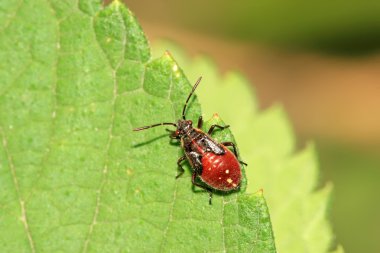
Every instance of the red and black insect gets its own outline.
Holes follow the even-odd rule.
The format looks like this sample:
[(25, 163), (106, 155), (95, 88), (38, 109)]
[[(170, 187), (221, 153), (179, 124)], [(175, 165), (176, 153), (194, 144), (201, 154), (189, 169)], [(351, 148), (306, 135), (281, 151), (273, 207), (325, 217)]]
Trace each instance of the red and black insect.
[[(193, 128), (191, 120), (186, 120), (185, 115), (187, 104), (201, 80), (201, 76), (195, 84), (186, 101), (182, 113), (182, 118), (176, 123), (171, 123), (165, 122), (137, 128), (132, 130), (139, 131), (162, 125), (171, 125), (177, 127), (176, 131), (172, 131), (170, 137), (173, 139), (180, 139), (185, 155), (179, 158), (177, 162), (179, 169), (179, 173), (176, 178), (180, 177), (184, 172), (181, 162), (187, 159), (193, 170), (192, 175), (192, 184), (208, 191), (210, 195), (209, 202), (211, 205), (212, 194), (212, 190), (216, 190), (226, 192), (236, 190), (239, 188), (241, 182), (242, 174), (239, 162), (245, 164), (237, 159), (238, 156), (236, 147), (233, 142), (223, 142), (219, 143), (211, 138), (210, 136), (216, 128), (222, 130), (228, 128), (229, 126), (212, 125), (206, 134), (201, 129), (203, 124), (202, 115), (198, 120), (197, 128)], [(204, 184), (199, 183), (195, 180), (199, 177)], [(227, 148), (229, 146), (233, 148), (233, 152)]]

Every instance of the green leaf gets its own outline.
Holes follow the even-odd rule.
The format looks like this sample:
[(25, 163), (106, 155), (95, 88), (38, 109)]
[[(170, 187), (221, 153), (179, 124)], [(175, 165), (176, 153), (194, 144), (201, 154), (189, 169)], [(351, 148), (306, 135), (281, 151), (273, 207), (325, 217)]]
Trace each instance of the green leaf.
[[(186, 72), (191, 80), (196, 80), (200, 75), (204, 76), (203, 83), (198, 89), (198, 96), (203, 106), (203, 111), (205, 118), (217, 112), (229, 124), (238, 144), (240, 152), (244, 160), (248, 165), (246, 172), (248, 180), (247, 192), (256, 192), (260, 189), (264, 189), (268, 205), (270, 210), (274, 233), (276, 237), (276, 246), (279, 252), (319, 252), (328, 252), (332, 245), (334, 238), (327, 216), (332, 184), (327, 185), (321, 189), (317, 189), (319, 171), (317, 163), (316, 152), (313, 144), (309, 144), (304, 150), (299, 152), (295, 152), (295, 138), (290, 124), (281, 106), (275, 105), (264, 111), (259, 111), (257, 102), (251, 84), (241, 75), (235, 72), (228, 72), (222, 77), (212, 60), (203, 56), (195, 56), (192, 60), (179, 46), (163, 40), (154, 43), (154, 55), (163, 48), (168, 49), (177, 56), (177, 60)], [(343, 252), (343, 248), (339, 248), (339, 252)]]
[[(246, 195), (243, 190), (224, 195), (215, 193), (212, 206), (208, 205), (208, 192), (192, 189), (190, 167), (180, 179), (176, 180), (178, 158), (182, 153), (178, 144), (171, 143), (164, 128), (159, 127), (140, 132), (132, 132), (132, 128), (164, 121), (173, 122), (180, 118), (183, 104), (191, 88), (184, 74), (170, 54), (165, 53), (156, 59), (151, 59), (148, 43), (135, 18), (121, 2), (115, 1), (105, 8), (96, 0), (63, 1), (2, 1), (0, 11), (0, 140), (0, 252), (7, 252), (236, 252), (276, 252), (268, 210), (261, 192)], [(189, 104), (188, 117), (196, 120), (201, 113), (196, 96)], [(232, 141), (232, 134), (227, 129), (222, 136)]]

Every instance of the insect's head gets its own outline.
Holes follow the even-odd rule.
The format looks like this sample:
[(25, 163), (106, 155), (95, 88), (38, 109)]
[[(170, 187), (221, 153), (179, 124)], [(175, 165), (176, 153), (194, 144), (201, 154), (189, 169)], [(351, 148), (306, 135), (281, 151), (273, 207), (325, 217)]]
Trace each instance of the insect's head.
[(192, 128), (192, 121), (190, 120), (179, 120), (177, 124), (177, 128), (176, 130), (172, 132), (171, 136), (172, 138), (176, 138), (178, 139), (182, 137), (188, 130)]
[(139, 131), (158, 126), (165, 125), (171, 125), (177, 127), (176, 131), (173, 131), (171, 135), (172, 138), (180, 138), (183, 134), (187, 132), (188, 129), (192, 127), (192, 121), (190, 120), (186, 120), (185, 114), (186, 112), (187, 105), (190, 99), (201, 80), (203, 78), (201, 77), (200, 77), (195, 84), (192, 89), (192, 90), (188, 96), (183, 108), (182, 115), (182, 119), (178, 120), (177, 124), (175, 123), (167, 123), (169, 122), (160, 123), (148, 126), (145, 126), (133, 129), (135, 131)]

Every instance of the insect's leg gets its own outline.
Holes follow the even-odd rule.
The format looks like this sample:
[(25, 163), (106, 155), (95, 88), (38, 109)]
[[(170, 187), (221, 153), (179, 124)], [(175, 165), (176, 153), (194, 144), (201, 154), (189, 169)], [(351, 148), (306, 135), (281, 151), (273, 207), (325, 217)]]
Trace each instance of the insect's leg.
[(178, 139), (176, 140), (180, 139), (180, 137), (176, 135), (175, 134), (174, 130), (173, 133), (168, 136), (172, 139)]
[(194, 151), (190, 151), (192, 152), (188, 152), (188, 154), (190, 161), (189, 161), (191, 166), (196, 173), (197, 171), (197, 174), (201, 174), (202, 172), (203, 167), (202, 166), (202, 156), (198, 153)]
[(192, 179), (192, 183), (193, 185), (205, 190), (209, 193), (209, 204), (211, 204), (212, 194), (212, 190), (209, 188), (196, 182), (196, 177), (201, 174), (202, 174), (202, 169), (203, 169), (201, 160), (202, 158), (202, 157), (199, 153), (192, 151), (193, 152), (189, 152), (189, 158), (190, 158), (193, 169)]
[(223, 126), (218, 125), (214, 124), (216, 125), (212, 125), (208, 131), (208, 134), (211, 135), (215, 128), (216, 127), (222, 130), (223, 130), (229, 127), (229, 125)]
[(212, 202), (212, 193), (211, 189), (207, 188), (207, 187), (200, 184), (195, 181), (197, 176), (198, 175), (196, 171), (194, 171), (192, 175), (192, 184), (207, 191), (209, 194), (209, 203), (211, 206)]
[(184, 172), (184, 170), (181, 164), (182, 161), (186, 159), (186, 158), (185, 154), (184, 156), (180, 157), (177, 162), (177, 164), (179, 167), (179, 172), (176, 177), (177, 180)]
[(232, 142), (222, 142), (221, 144), (225, 146), (232, 146), (233, 148), (234, 153), (237, 158), (238, 156), (238, 155), (236, 147), (234, 143)]
[[(232, 142), (222, 142), (221, 144), (225, 146), (232, 146), (233, 148), (234, 153), (236, 157), (237, 158), (238, 158), (238, 154), (237, 152), (236, 145)], [(244, 162), (239, 160), (239, 162), (245, 165), (246, 166), (248, 165)]]
[(177, 132), (169, 129), (166, 129), (166, 131), (167, 131), (171, 134), (168, 136), (172, 139), (180, 139), (179, 136), (175, 135), (175, 132)]
[(203, 125), (203, 120), (202, 116), (199, 116), (197, 127), (199, 129), (201, 129)]

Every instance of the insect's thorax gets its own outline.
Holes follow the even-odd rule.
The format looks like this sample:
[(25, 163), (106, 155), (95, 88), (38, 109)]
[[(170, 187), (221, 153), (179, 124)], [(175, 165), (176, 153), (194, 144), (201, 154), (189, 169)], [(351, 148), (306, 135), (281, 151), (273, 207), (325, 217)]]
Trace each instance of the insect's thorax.
[(219, 144), (209, 136), (202, 131), (198, 129), (192, 127), (182, 136), (181, 140), (182, 146), (183, 147), (185, 152), (189, 152), (194, 151), (202, 155), (207, 152), (211, 152), (217, 154), (224, 154), (225, 152), (222, 146), (222, 145)]

